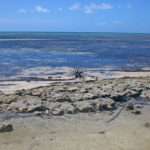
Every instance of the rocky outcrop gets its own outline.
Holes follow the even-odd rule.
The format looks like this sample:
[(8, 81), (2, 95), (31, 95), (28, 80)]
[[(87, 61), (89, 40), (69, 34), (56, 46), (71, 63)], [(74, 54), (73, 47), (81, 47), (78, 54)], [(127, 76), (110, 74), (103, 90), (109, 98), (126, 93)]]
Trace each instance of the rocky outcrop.
[(0, 126), (0, 133), (6, 132), (10, 132), (13, 131), (13, 125), (9, 123), (1, 123)]
[(141, 94), (141, 97), (146, 98), (144, 99), (150, 100), (150, 89), (145, 89), (147, 90), (143, 90)]
[(41, 111), (43, 109), (42, 106), (40, 98), (31, 96), (26, 95), (28, 96), (19, 96), (15, 102), (13, 102), (9, 105), (7, 110), (9, 111), (18, 112), (26, 113), (27, 112), (31, 112), (39, 110)]
[(84, 113), (91, 112), (95, 112), (96, 111), (94, 105), (91, 105), (93, 104), (89, 101), (78, 101), (80, 102), (76, 102), (75, 105), (78, 111)]
[[(122, 79), (101, 80), (91, 79), (87, 81), (63, 83), (53, 83), (46, 87), (42, 87), (36, 88), (29, 90), (23, 90), (17, 91), (14, 94), (6, 95), (0, 91), (0, 112), (11, 111), (9, 112), (29, 113), (33, 112), (36, 114), (43, 114), (62, 115), (67, 114), (84, 113), (95, 112), (93, 113), (104, 111), (112, 111), (116, 109), (121, 105), (129, 101), (143, 98), (144, 99), (150, 100), (150, 78), (126, 78)], [(134, 110), (134, 104), (128, 105), (126, 110)]]

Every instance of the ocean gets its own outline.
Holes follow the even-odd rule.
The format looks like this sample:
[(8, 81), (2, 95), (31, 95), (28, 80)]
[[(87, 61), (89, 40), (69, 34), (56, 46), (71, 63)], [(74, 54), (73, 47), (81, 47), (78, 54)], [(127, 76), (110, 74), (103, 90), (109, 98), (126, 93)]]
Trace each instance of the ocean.
[(16, 75), (25, 70), (38, 67), (62, 67), (85, 68), (96, 68), (100, 70), (130, 70), (132, 71), (139, 70), (150, 67), (150, 34), (141, 34), (119, 33), (65, 33), (57, 32), (59, 33), (43, 32), (0, 32), (0, 77), (7, 77)]

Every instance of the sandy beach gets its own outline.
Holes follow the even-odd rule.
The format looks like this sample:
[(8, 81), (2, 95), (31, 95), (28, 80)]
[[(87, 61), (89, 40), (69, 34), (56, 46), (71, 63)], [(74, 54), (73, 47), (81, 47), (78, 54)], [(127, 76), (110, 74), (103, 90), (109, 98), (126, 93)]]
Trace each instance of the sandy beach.
[[(9, 94), (13, 93), (18, 90), (26, 89), (30, 89), (42, 86), (46, 86), (50, 84), (50, 83), (61, 82), (78, 82), (78, 79), (74, 79), (74, 78), (70, 73), (74, 69), (66, 67), (64, 69), (64, 67), (62, 68), (57, 68), (53, 69), (49, 68), (38, 68), (25, 71), (20, 75), (25, 76), (30, 76), (32, 73), (39, 74), (37, 77), (38, 78), (48, 79), (47, 81), (40, 81), (40, 79), (36, 81), (32, 81), (32, 79), (30, 82), (26, 81), (17, 81), (16, 79), (21, 76), (19, 76), (15, 77), (16, 82), (11, 79), (2, 81), (0, 81), (0, 91), (2, 91), (7, 94)], [(91, 70), (93, 71), (85, 71), (86, 76), (87, 75), (85, 80), (89, 80), (94, 78), (98, 78), (99, 80), (106, 79), (120, 78), (133, 77), (150, 77), (150, 71), (129, 71), (105, 71), (103, 72), (95, 71)], [(55, 74), (56, 72), (56, 75), (51, 75), (51, 78), (49, 79), (47, 74), (49, 74), (53, 72)], [(41, 71), (41, 75), (44, 72), (46, 72), (46, 75), (39, 76)], [(57, 75), (57, 73), (62, 73), (62, 75)], [(57, 81), (52, 81), (54, 80), (59, 80)], [(41, 70), (40, 73), (39, 70)], [(71, 78), (73, 80), (70, 80)], [(69, 80), (67, 80), (68, 78)]]
[(87, 115), (87, 114), (71, 116), (59, 117), (53, 117), (49, 119), (45, 119), (37, 117), (12, 119), (8, 121), (14, 125), (14, 131), (11, 133), (6, 133), (0, 134), (0, 149), (5, 150), (40, 150), (42, 149), (47, 150), (51, 149), (52, 150), (86, 150), (88, 149), (93, 150), (97, 150), (101, 149), (106, 150), (150, 150), (150, 144), (149, 142), (150, 138), (150, 128), (145, 126), (146, 122), (150, 122), (150, 117), (149, 115), (150, 111), (150, 107), (145, 107), (142, 111), (142, 115), (136, 116), (127, 112), (123, 112), (117, 119), (109, 124), (105, 122), (110, 116), (107, 114), (91, 114)]
[(52, 150), (88, 150), (86, 149), (95, 150), (101, 149), (106, 150), (150, 150), (150, 144), (149, 142), (150, 138), (150, 101), (149, 88), (150, 82), (149, 73), (137, 73), (139, 74), (128, 72), (130, 73), (120, 73), (122, 78), (120, 78), (113, 76), (113, 79), (93, 78), (89, 77), (81, 80), (69, 82), (35, 81), (28, 82), (22, 81), (6, 81), (1, 83), (1, 87), (0, 100), (1, 105), (0, 110), (0, 118), (1, 124), (6, 123), (13, 125), (13, 130), (8, 132), (0, 132), (0, 149), (11, 150), (40, 150), (42, 149), (47, 150), (51, 149)]

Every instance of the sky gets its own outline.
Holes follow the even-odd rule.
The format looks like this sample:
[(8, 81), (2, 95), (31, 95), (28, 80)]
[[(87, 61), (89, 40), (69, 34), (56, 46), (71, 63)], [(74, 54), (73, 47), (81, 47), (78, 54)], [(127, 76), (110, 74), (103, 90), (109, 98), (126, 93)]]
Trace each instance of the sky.
[(150, 33), (150, 0), (0, 0), (0, 31), (38, 31), (61, 32), (127, 32), (146, 33)]

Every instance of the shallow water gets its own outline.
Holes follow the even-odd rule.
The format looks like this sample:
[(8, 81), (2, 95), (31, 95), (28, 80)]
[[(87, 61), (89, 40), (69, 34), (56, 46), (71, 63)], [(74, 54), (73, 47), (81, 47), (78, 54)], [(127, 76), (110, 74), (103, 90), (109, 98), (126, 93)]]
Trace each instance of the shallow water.
[(132, 70), (139, 69), (150, 66), (150, 34), (138, 34), (104, 33), (48, 33), (36, 32), (32, 33), (16, 32), (0, 32), (0, 76), (8, 76), (15, 75), (19, 73), (23, 70), (36, 67), (65, 67), (63, 66), (71, 67), (94, 68), (103, 69), (107, 68), (111, 70), (116, 69), (128, 69)]

